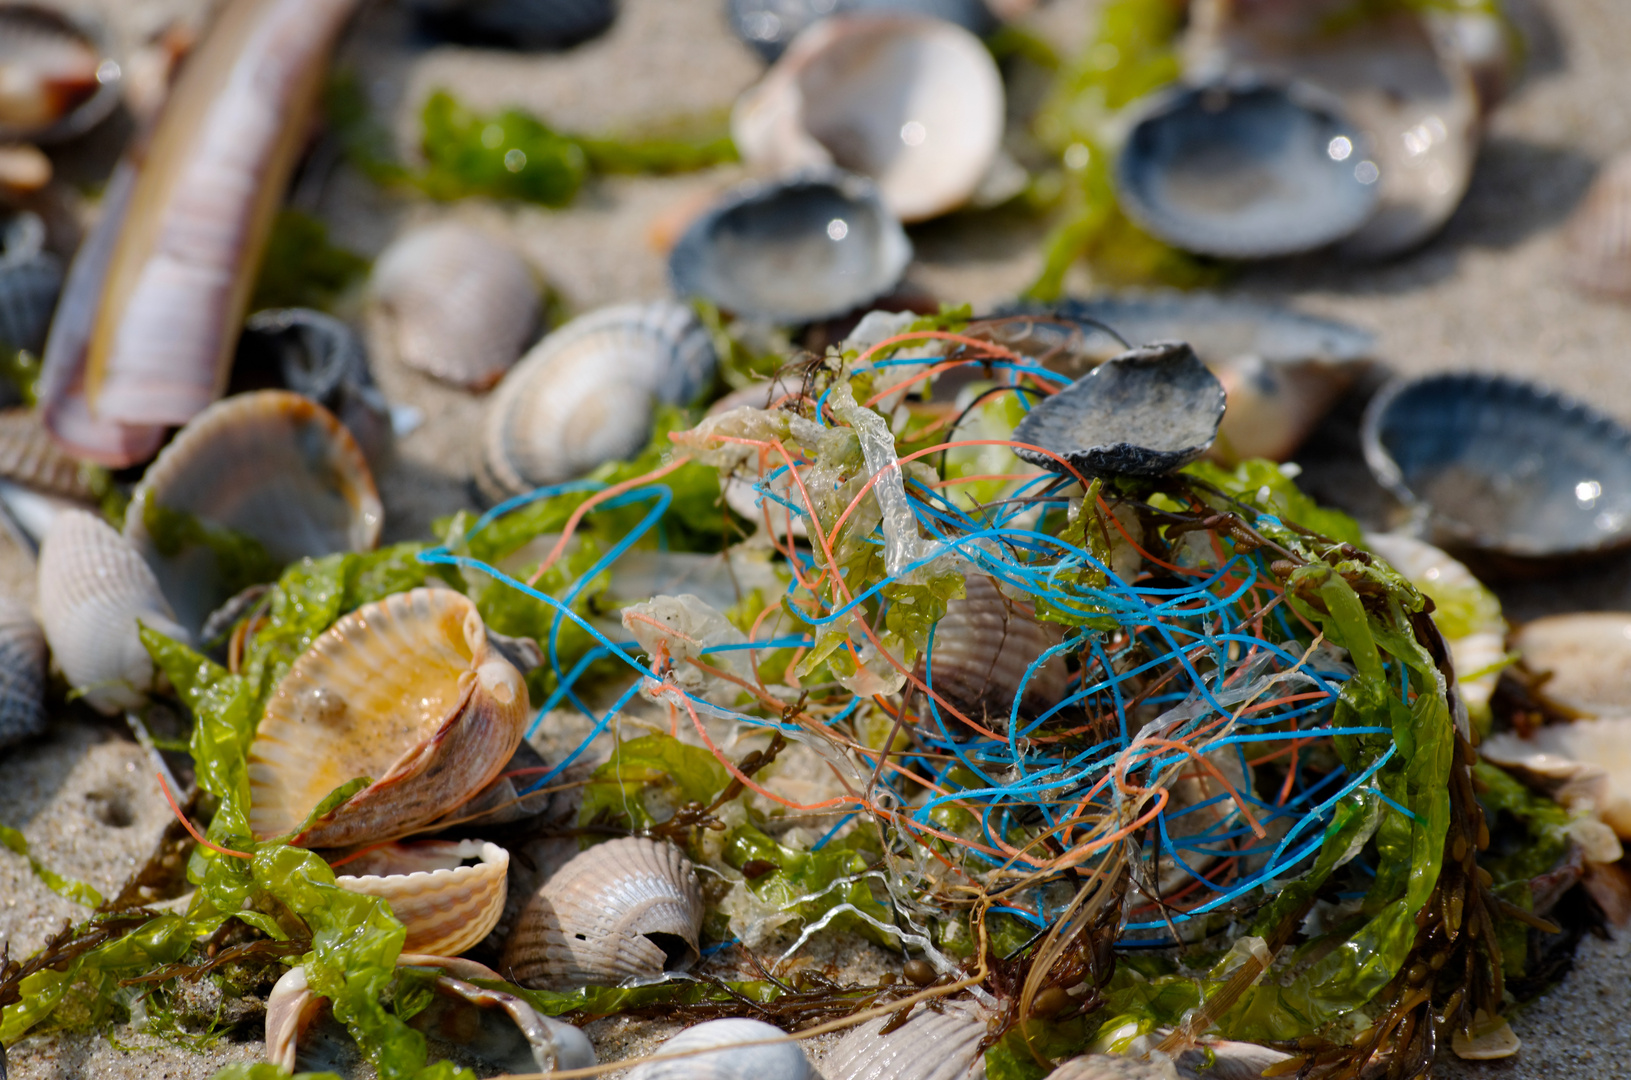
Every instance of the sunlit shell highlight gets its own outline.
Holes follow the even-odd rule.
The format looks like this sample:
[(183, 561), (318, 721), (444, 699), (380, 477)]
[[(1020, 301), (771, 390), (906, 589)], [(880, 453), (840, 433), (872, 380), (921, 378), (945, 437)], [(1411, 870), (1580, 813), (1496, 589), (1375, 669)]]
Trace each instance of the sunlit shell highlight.
[[(503, 848), (488, 842), (469, 840), (388, 845), (345, 865), (347, 872), (337, 878), (337, 884), (346, 890), (384, 898), (407, 931), (404, 951), (451, 956), (459, 955), (483, 939), (496, 924), (504, 906), (509, 855)], [(473, 858), (479, 860), (473, 865), (462, 865)]]

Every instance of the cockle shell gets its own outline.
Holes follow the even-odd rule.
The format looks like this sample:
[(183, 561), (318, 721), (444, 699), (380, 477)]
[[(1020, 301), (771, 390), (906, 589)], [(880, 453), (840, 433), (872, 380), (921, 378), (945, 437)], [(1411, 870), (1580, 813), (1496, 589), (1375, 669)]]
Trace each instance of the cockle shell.
[(960, 25), (972, 33), (983, 36), (996, 28), (998, 20), (992, 8), (982, 0), (726, 0), (727, 19), (738, 38), (753, 48), (768, 62), (775, 61), (799, 33), (814, 23), (834, 15), (855, 13), (925, 15)]
[(18, 212), (8, 215), (0, 224), (0, 348), (26, 349), (36, 353), (42, 347), (64, 277), (62, 264), (55, 255), (45, 250), (46, 229), (43, 220), (33, 213)]
[(83, 463), (63, 452), (49, 436), (37, 412), (26, 409), (0, 410), (0, 476), (36, 490), (84, 502), (91, 502), (96, 496)]
[[(451, 956), (459, 955), (483, 939), (497, 922), (504, 906), (509, 854), (493, 843), (466, 841), (430, 841), (412, 844), (388, 844), (344, 865), (346, 873), (337, 877), (337, 884), (350, 891), (384, 898), (407, 931), (403, 951)], [(462, 865), (470, 859), (478, 859), (475, 865)]]
[(996, 161), (1003, 133), (1005, 104), (1001, 76), (988, 50), (972, 33), (952, 23), (922, 16), (856, 13), (826, 18), (799, 34), (762, 82), (739, 97), (730, 121), (733, 139), (748, 163), (776, 174), (835, 167), (873, 179), (888, 207), (904, 222), (917, 222), (955, 209), (973, 196)]
[(985, 1080), (985, 1063), (982, 1044), (989, 1032), (985, 1013), (970, 1002), (947, 1002), (939, 1012), (919, 1006), (908, 1020), (884, 1035), (881, 1029), (893, 1023), (894, 1017), (881, 1017), (863, 1023), (844, 1036), (822, 1062), (821, 1073), (828, 1080)]
[(654, 406), (659, 403), (682, 404), (697, 396), (713, 376), (715, 357), (711, 339), (691, 308), (667, 300), (652, 303), (613, 305), (572, 320), (544, 338), (500, 383), (490, 402), (478, 480), (485, 493), (497, 500), (580, 476), (603, 462), (631, 457), (648, 443)]
[(676, 847), (637, 836), (609, 841), (580, 853), (545, 882), (524, 909), (505, 947), (501, 968), (506, 976), (530, 987), (563, 989), (586, 985), (616, 985), (630, 978), (652, 979), (667, 970), (683, 969), (696, 960), (704, 905), (693, 865)]
[(488, 647), (481, 618), (471, 600), (450, 589), (414, 589), (365, 606), (340, 619), (298, 659), (272, 693), (248, 757), (252, 831), (261, 838), (293, 833), (328, 794), (354, 777), (369, 776), (373, 783), (293, 837), (293, 842), (312, 847), (337, 847), (407, 834), (463, 804), (493, 780), (516, 749), (530, 710), (525, 683), (517, 670)]
[(368, 465), (351, 434), (331, 413), (306, 397), (286, 391), (259, 391), (228, 398), (211, 406), (188, 423), (148, 469), (135, 490), (125, 523), (125, 536), (152, 566), (180, 621), (196, 633), (210, 613), (247, 582), (230, 580), (229, 571), (208, 544), (188, 545), (165, 520), (164, 511), (190, 516), (207, 529), (222, 529), (260, 544), (276, 569), (303, 557), (373, 548), (383, 523), (383, 509)]
[(46, 674), (46, 645), (42, 630), (25, 604), (9, 596), (0, 596), (0, 747), (44, 731), (46, 717), (43, 700)]
[(1180, 1080), (1180, 1074), (1167, 1058), (1147, 1059), (1108, 1053), (1089, 1053), (1062, 1062), (1050, 1075), (1054, 1080)]
[(120, 64), (105, 58), (106, 50), (98, 28), (37, 3), (11, 2), (0, 4), (0, 143), (23, 141), (38, 143), (58, 142), (85, 132), (108, 115), (119, 102)]
[(1558, 801), (1572, 810), (1593, 812), (1622, 839), (1631, 839), (1631, 717), (1608, 719), (1588, 719), (1540, 727), (1526, 739), (1509, 732), (1494, 735), (1479, 745), (1480, 755), (1490, 761), (1527, 772), (1551, 789)]
[[(1062, 655), (1053, 655), (1026, 678), (1028, 668), (1064, 638), (1059, 627), (1037, 621), (1031, 602), (1014, 600), (1000, 590), (994, 579), (983, 573), (969, 573), (964, 580), (965, 596), (948, 601), (946, 613), (935, 625), (926, 681), (936, 696), (978, 724), (1005, 732), (1018, 697), (1018, 717), (1023, 720), (1046, 712), (1065, 697), (1070, 678)], [(942, 705), (938, 711), (948, 730), (957, 730)]]
[(1540, 618), (1524, 625), (1513, 635), (1513, 644), (1532, 673), (1547, 676), (1537, 691), (1544, 699), (1575, 712), (1591, 716), (1631, 715), (1631, 612), (1581, 612)]
[[(718, 1047), (713, 1051), (666, 1061), (650, 1061), (635, 1066), (628, 1074), (628, 1080), (810, 1080), (814, 1072), (802, 1048), (779, 1028), (759, 1020), (733, 1017), (697, 1024), (666, 1040), (652, 1054), (658, 1057)], [(768, 1045), (738, 1046), (745, 1043), (772, 1043)]]
[(140, 705), (154, 678), (154, 666), (138, 635), (138, 621), (171, 638), (188, 642), (188, 632), (178, 625), (154, 575), (137, 551), (99, 516), (82, 510), (66, 510), (57, 517), (41, 548), (38, 567), (38, 594), (43, 626), (53, 656), (71, 685), (84, 692), (85, 701), (106, 714)]
[(382, 253), (373, 269), (369, 288), (382, 316), (387, 339), (400, 362), (443, 380), (478, 391), (492, 386), (515, 363), (536, 332), (542, 313), (538, 286), (529, 268), (512, 247), (471, 226), (449, 221), (409, 230)]
[(1631, 154), (1622, 154), (1606, 163), (1566, 225), (1563, 234), (1565, 256), (1563, 267), (1568, 278), (1581, 289), (1610, 297), (1631, 298)]
[(1170, 798), (1162, 816), (1164, 834), (1156, 869), (1157, 884), (1162, 897), (1169, 896), (1237, 848), (1231, 835), (1241, 827), (1239, 805), (1233, 796), (1249, 802), (1253, 795), (1253, 776), (1237, 747), (1229, 746), (1202, 754), (1203, 762), (1185, 756), (1162, 780)]

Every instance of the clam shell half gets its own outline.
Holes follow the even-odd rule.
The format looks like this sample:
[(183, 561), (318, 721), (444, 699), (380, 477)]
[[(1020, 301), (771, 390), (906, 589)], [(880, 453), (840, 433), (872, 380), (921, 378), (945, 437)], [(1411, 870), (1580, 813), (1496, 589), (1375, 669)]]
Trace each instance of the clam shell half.
[[(731, 1017), (697, 1024), (666, 1040), (653, 1052), (657, 1056), (710, 1050), (672, 1060), (641, 1063), (629, 1072), (627, 1080), (810, 1080), (813, 1071), (803, 1049), (780, 1029), (762, 1021), (747, 1018)], [(764, 1046), (740, 1044), (770, 1043)]]
[(24, 603), (10, 596), (0, 596), (0, 747), (44, 731), (46, 716), (43, 701), (46, 673), (46, 645), (42, 630)]
[(1571, 217), (1564, 230), (1565, 272), (1574, 285), (1593, 293), (1614, 298), (1631, 298), (1631, 154), (1625, 154), (1606, 163), (1584, 198)]
[(337, 847), (407, 834), (469, 800), (495, 778), (518, 745), (530, 708), (522, 675), (488, 646), (480, 617), (470, 599), (449, 589), (415, 589), (360, 608), (338, 621), (299, 658), (272, 693), (247, 760), (251, 794), (250, 826), (258, 839), (295, 832), (329, 792), (358, 776), (371, 777), (373, 783), (293, 837), (293, 842), (312, 847)]
[[(497, 922), (504, 906), (509, 854), (493, 843), (470, 840), (387, 845), (345, 865), (349, 873), (337, 877), (337, 885), (350, 891), (384, 898), (407, 931), (403, 951), (455, 957), (483, 939)], [(475, 865), (462, 865), (469, 859), (478, 859)]]
[(959, 1001), (946, 1004), (942, 1012), (920, 1008), (903, 1024), (884, 1035), (881, 1029), (893, 1023), (893, 1017), (882, 1017), (863, 1023), (845, 1035), (822, 1062), (821, 1073), (829, 1080), (985, 1080), (985, 1061), (981, 1046), (989, 1031), (984, 1014), (973, 1004)]

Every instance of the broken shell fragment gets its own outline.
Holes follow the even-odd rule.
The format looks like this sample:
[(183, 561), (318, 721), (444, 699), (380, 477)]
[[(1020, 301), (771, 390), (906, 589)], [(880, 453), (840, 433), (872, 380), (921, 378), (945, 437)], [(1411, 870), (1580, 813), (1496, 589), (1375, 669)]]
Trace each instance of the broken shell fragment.
[(154, 682), (154, 666), (139, 637), (138, 622), (178, 641), (189, 642), (189, 633), (178, 625), (153, 573), (134, 548), (98, 515), (82, 510), (66, 510), (59, 514), (41, 546), (38, 568), (38, 593), (44, 631), (53, 656), (69, 681), (93, 708), (108, 714), (140, 705)]
[(548, 879), (525, 907), (505, 947), (500, 970), (526, 987), (565, 989), (586, 985), (617, 985), (630, 978), (652, 979), (666, 971), (686, 968), (697, 959), (703, 904), (695, 871), (689, 860), (673, 845), (636, 837), (609, 841), (580, 853)]
[[(420, 588), (367, 605), (341, 618), (297, 660), (272, 693), (248, 756), (252, 830), (259, 839), (293, 833), (292, 842), (311, 847), (338, 847), (407, 835), (468, 801), (496, 777), (518, 746), (529, 711), (526, 685), (517, 670), (490, 649), (476, 605), (455, 590)], [(369, 786), (302, 829), (303, 822), (331, 792), (357, 777), (371, 777)]]
[(1012, 717), (1030, 719), (1045, 713), (1065, 697), (1070, 677), (1062, 655), (1056, 654), (1038, 664), (1043, 654), (1064, 640), (1059, 626), (1038, 622), (1031, 601), (1017, 601), (1004, 594), (992, 576), (971, 572), (964, 578), (965, 596), (948, 601), (945, 615), (935, 624), (926, 681), (937, 697), (979, 725), (1005, 732)]
[(747, 1018), (731, 1017), (697, 1024), (666, 1040), (653, 1052), (653, 1056), (689, 1054), (672, 1060), (644, 1062), (630, 1070), (627, 1080), (810, 1080), (813, 1071), (803, 1049), (782, 1030), (762, 1021)]
[(1481, 1009), (1475, 1013), (1469, 1031), (1455, 1030), (1452, 1034), (1452, 1049), (1456, 1056), (1465, 1060), (1493, 1060), (1511, 1057), (1521, 1049), (1521, 1042), (1504, 1019), (1497, 1017), (1492, 1018)]
[(13, 597), (0, 595), (0, 747), (43, 732), (47, 718), (43, 701), (46, 676), (46, 644), (43, 632), (26, 605)]
[(1512, 637), (1527, 669), (1546, 678), (1536, 689), (1541, 697), (1570, 711), (1590, 716), (1609, 716), (1631, 714), (1631, 612), (1584, 612), (1545, 617), (1526, 624)]
[(50, 437), (38, 413), (28, 409), (9, 409), (0, 412), (0, 476), (36, 491), (88, 503), (94, 500), (97, 494), (90, 481), (90, 474), (82, 462), (63, 452)]
[(894, 1017), (879, 1017), (853, 1028), (834, 1047), (823, 1062), (821, 1072), (829, 1080), (985, 1080), (983, 1044), (989, 1032), (986, 1016), (977, 1006), (964, 1001), (947, 1002), (942, 1011), (919, 1009), (903, 1024), (895, 1025)]
[(386, 845), (344, 865), (347, 873), (336, 878), (337, 885), (350, 891), (384, 898), (407, 930), (404, 951), (456, 957), (484, 938), (495, 925), (504, 906), (509, 854), (495, 844), (469, 840)]

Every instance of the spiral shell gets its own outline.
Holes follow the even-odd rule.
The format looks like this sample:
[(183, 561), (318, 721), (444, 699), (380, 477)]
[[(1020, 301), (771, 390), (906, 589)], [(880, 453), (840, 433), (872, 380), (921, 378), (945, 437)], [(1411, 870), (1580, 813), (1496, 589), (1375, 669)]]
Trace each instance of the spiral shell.
[(531, 987), (562, 989), (585, 985), (614, 985), (630, 978), (654, 978), (666, 970), (683, 969), (697, 959), (703, 904), (694, 867), (675, 846), (632, 836), (611, 841), (582, 852), (553, 875), (527, 903), (506, 945), (500, 969), (509, 977)]
[[(468, 950), (491, 931), (504, 907), (509, 854), (493, 843), (469, 840), (387, 845), (345, 865), (350, 873), (337, 877), (337, 885), (350, 891), (384, 898), (408, 932), (403, 951), (452, 956)], [(461, 865), (472, 857), (480, 860), (473, 866)]]
[(0, 476), (36, 490), (86, 502), (92, 501), (96, 496), (82, 462), (63, 452), (50, 437), (38, 413), (27, 409), (0, 410)]
[(948, 601), (946, 614), (936, 623), (928, 667), (928, 680), (935, 695), (975, 722), (1004, 731), (1018, 697), (1020, 717), (1032, 717), (1047, 711), (1065, 697), (1070, 677), (1062, 656), (1052, 656), (1026, 679), (1027, 670), (1042, 654), (1063, 640), (1059, 628), (1038, 621), (1029, 605), (1006, 596), (988, 574), (970, 573), (965, 580), (965, 597)]
[(489, 649), (480, 617), (470, 599), (449, 589), (415, 589), (360, 608), (335, 623), (296, 661), (270, 697), (248, 758), (252, 830), (259, 839), (294, 832), (329, 793), (354, 777), (369, 776), (373, 783), (293, 837), (293, 842), (315, 847), (336, 847), (407, 834), (469, 800), (495, 777), (518, 746), (529, 711), (526, 686), (516, 669)]
[[(718, 1049), (672, 1060), (641, 1063), (629, 1072), (627, 1080), (809, 1080), (814, 1073), (802, 1048), (777, 1027), (754, 1019), (734, 1017), (709, 1021), (691, 1027), (668, 1039), (655, 1050), (655, 1056), (672, 1055), (712, 1048)], [(745, 1043), (767, 1043), (773, 1040), (785, 1040), (767, 1045), (739, 1046)]]
[(1606, 164), (1566, 226), (1563, 234), (1566, 256), (1563, 266), (1569, 279), (1582, 289), (1605, 296), (1623, 298), (1631, 297), (1631, 153), (1615, 158)]
[(151, 465), (136, 488), (125, 522), (125, 536), (150, 564), (181, 622), (196, 632), (211, 612), (250, 581), (234, 580), (241, 571), (224, 563), (209, 543), (192, 541), (170, 515), (183, 515), (209, 530), (220, 530), (256, 542), (270, 558), (270, 571), (303, 557), (370, 549), (377, 543), (384, 513), (370, 470), (354, 439), (331, 413), (302, 395), (278, 389), (236, 395), (210, 406), (189, 422)]
[(25, 604), (11, 597), (0, 595), (0, 747), (44, 731), (46, 718), (43, 703), (46, 669), (46, 646), (42, 631)]
[(880, 1017), (856, 1027), (841, 1039), (822, 1063), (822, 1075), (829, 1080), (985, 1080), (985, 1063), (982, 1044), (989, 1031), (984, 1013), (969, 1002), (949, 1002), (938, 1012), (923, 1008), (885, 1035), (881, 1029), (893, 1023), (893, 1017)]
[(604, 462), (633, 456), (649, 441), (653, 407), (659, 402), (677, 404), (692, 400), (710, 381), (716, 363), (711, 340), (691, 308), (675, 302), (609, 306), (573, 320), (549, 335), (503, 378), (490, 403), (478, 481), (486, 494), (497, 500), (579, 476)]
[(38, 594), (44, 632), (54, 657), (69, 681), (95, 709), (109, 714), (140, 705), (152, 683), (155, 668), (138, 635), (138, 620), (157, 631), (178, 640), (189, 641), (188, 632), (178, 625), (153, 573), (132, 546), (99, 516), (82, 510), (65, 510), (57, 517), (42, 545), (38, 567)]
[(528, 266), (510, 246), (477, 229), (455, 222), (441, 222), (409, 231), (387, 248), (375, 265), (370, 286), (396, 356), (408, 366), (448, 382), (478, 390), (489, 388), (513, 365), (537, 330), (542, 312), (538, 286)]

